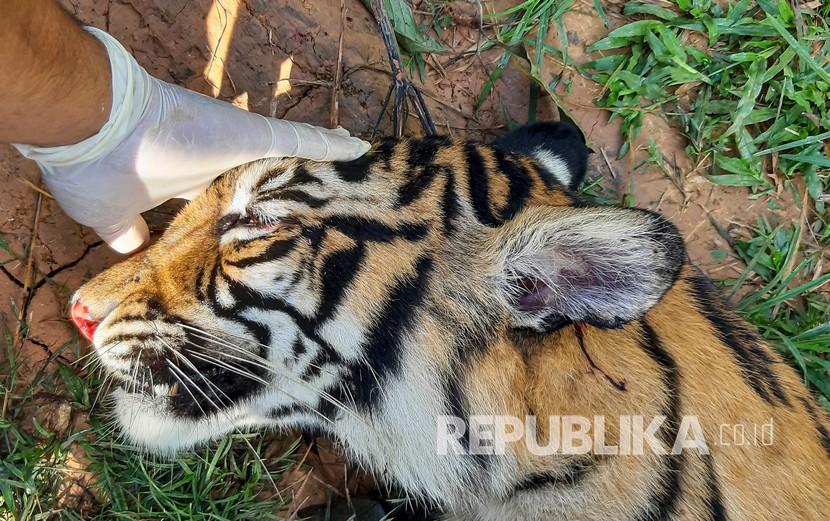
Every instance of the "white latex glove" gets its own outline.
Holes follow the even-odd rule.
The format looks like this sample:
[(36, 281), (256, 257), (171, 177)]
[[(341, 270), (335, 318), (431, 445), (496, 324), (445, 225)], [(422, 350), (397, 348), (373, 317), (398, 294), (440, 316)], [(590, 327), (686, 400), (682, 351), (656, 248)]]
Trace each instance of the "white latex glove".
[(23, 155), (38, 162), (48, 189), (68, 215), (80, 223), (91, 227), (115, 250), (126, 253), (141, 247), (149, 238), (147, 226), (140, 214), (172, 198), (190, 198), (205, 188), (216, 176), (233, 167), (264, 157), (297, 156), (315, 160), (350, 160), (360, 157), (370, 148), (369, 143), (353, 137), (344, 129), (329, 130), (305, 124), (269, 118), (242, 110), (230, 104), (167, 83), (150, 76), (112, 36), (93, 28), (86, 29), (106, 45), (112, 74), (112, 106), (109, 120), (96, 135), (74, 145), (51, 147), (16, 146)]

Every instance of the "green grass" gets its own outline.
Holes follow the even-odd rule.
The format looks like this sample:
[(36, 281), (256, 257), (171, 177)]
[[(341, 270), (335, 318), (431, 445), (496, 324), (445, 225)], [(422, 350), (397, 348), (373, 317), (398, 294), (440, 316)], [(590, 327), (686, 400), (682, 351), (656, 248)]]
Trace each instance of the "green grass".
[[(739, 279), (725, 282), (731, 289), (730, 294), (738, 307), (763, 335), (787, 355), (802, 372), (806, 383), (818, 391), (817, 396), (824, 407), (830, 410), (830, 378), (828, 378), (830, 346), (830, 300), (816, 289), (830, 280), (830, 272), (815, 273), (820, 253), (804, 254), (798, 225), (774, 227), (762, 219), (755, 228), (756, 236), (747, 241), (735, 240), (734, 249), (747, 267)], [(734, 299), (743, 282), (752, 275), (758, 283), (740, 299)]]
[[(742, 260), (746, 268), (738, 279), (720, 281), (732, 297), (746, 295), (734, 302), (762, 334), (798, 367), (825, 407), (830, 408), (830, 303), (828, 299), (828, 263), (822, 261), (830, 244), (830, 228), (826, 206), (830, 184), (830, 33), (830, 4), (825, 2), (818, 9), (793, 11), (790, 2), (738, 0), (723, 8), (711, 0), (678, 0), (655, 3), (628, 2), (623, 10), (631, 21), (610, 31), (608, 35), (589, 47), (596, 58), (585, 64), (570, 63), (563, 15), (573, 3), (569, 0), (527, 0), (506, 11), (489, 15), (502, 23), (481, 47), (505, 49), (478, 99), (479, 105), (490, 95), (500, 75), (512, 60), (524, 60), (534, 81), (530, 91), (528, 122), (534, 119), (538, 95), (546, 93), (567, 117), (561, 101), (571, 87), (559, 77), (541, 77), (541, 63), (548, 54), (603, 86), (604, 97), (594, 102), (620, 120), (624, 143), (617, 156), (626, 157), (641, 128), (645, 112), (661, 115), (682, 130), (688, 140), (687, 153), (699, 164), (708, 165), (707, 179), (718, 185), (748, 188), (747, 198), (762, 199), (783, 189), (793, 191), (800, 202), (796, 181), (802, 182), (810, 198), (804, 223), (772, 225), (764, 220), (757, 224), (749, 241), (732, 238), (723, 230), (731, 251), (714, 251), (712, 256), (725, 261), (729, 256)], [(610, 194), (599, 179), (584, 185), (583, 194), (603, 204), (620, 198)], [(671, 175), (659, 149), (650, 144), (647, 158), (633, 169), (655, 167)], [(544, 42), (549, 24), (557, 25), (558, 47)], [(597, 15), (606, 27), (610, 24), (601, 2), (593, 2)], [(634, 204), (630, 197), (623, 197), (623, 204)]]
[[(13, 334), (6, 329), (1, 339), (8, 361), (8, 371), (0, 375), (0, 403), (8, 404), (0, 420), (0, 519), (31, 520), (45, 519), (198, 520), (218, 521), (279, 519), (278, 514), (286, 503), (275, 491), (275, 484), (286, 469), (295, 464), (293, 454), (297, 444), (288, 444), (280, 455), (266, 461), (260, 459), (269, 438), (260, 434), (234, 434), (196, 452), (169, 459), (150, 456), (120, 441), (108, 422), (102, 404), (91, 411), (103, 384), (95, 373), (61, 363), (59, 356), (67, 350), (79, 350), (77, 341), (69, 342), (57, 350), (28, 385), (18, 381), (19, 359), (13, 348)], [(73, 432), (52, 433), (35, 419), (30, 427), (27, 422), (45, 398), (67, 397), (75, 414), (89, 415), (89, 427)], [(74, 455), (80, 455), (89, 462), (85, 473), (72, 472), (66, 464)], [(80, 483), (70, 493), (64, 488), (74, 480)]]
[[(804, 223), (774, 227), (766, 222), (759, 222), (750, 241), (730, 240), (731, 254), (744, 261), (745, 271), (736, 281), (723, 281), (734, 297), (747, 282), (751, 288), (737, 304), (751, 322), (801, 370), (807, 383), (817, 391), (824, 406), (830, 405), (830, 363), (827, 356), (830, 343), (830, 305), (827, 290), (820, 291), (830, 277), (827, 267), (820, 264), (830, 242), (830, 230), (825, 203), (830, 181), (826, 141), (830, 136), (830, 78), (828, 62), (830, 33), (826, 20), (830, 13), (830, 3), (814, 11), (792, 12), (789, 2), (735, 2), (725, 9), (708, 0), (676, 0), (674, 9), (636, 2), (626, 4), (624, 13), (635, 18), (590, 47), (602, 56), (580, 69), (605, 87), (608, 95), (596, 103), (610, 110), (614, 118), (622, 118), (622, 131), (627, 140), (619, 155), (628, 154), (630, 143), (639, 131), (645, 108), (656, 108), (685, 132), (690, 156), (709, 165), (708, 179), (715, 184), (748, 188), (748, 197), (756, 199), (772, 194), (782, 187), (797, 192), (795, 180), (802, 179), (813, 204)], [(684, 90), (694, 100), (685, 107), (681, 99)]]
[[(689, 139), (688, 153), (696, 158), (706, 158), (711, 167), (709, 180), (720, 185), (748, 187), (757, 197), (776, 190), (775, 173), (786, 179), (802, 176), (819, 212), (823, 214), (828, 178), (821, 170), (830, 167), (823, 145), (830, 132), (830, 76), (825, 58), (830, 50), (830, 31), (825, 20), (830, 14), (830, 3), (814, 12), (801, 11), (797, 18), (786, 2), (740, 0), (725, 10), (712, 2), (678, 0), (676, 10), (633, 2), (626, 5), (625, 13), (640, 19), (611, 31), (607, 37), (590, 46), (596, 52), (627, 50), (622, 53), (609, 54), (581, 67), (585, 72), (607, 88), (608, 95), (598, 103), (623, 120), (623, 132), (628, 139), (637, 135), (643, 120), (643, 106), (659, 108), (682, 128)], [(681, 98), (684, 90), (693, 94), (692, 106), (684, 107)]]

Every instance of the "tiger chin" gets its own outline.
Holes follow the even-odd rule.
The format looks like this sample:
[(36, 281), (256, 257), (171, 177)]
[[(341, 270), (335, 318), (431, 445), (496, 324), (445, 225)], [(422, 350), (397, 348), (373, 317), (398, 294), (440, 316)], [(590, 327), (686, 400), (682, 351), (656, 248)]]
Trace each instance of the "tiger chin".
[[(327, 433), (353, 459), (407, 494), (435, 506), (445, 520), (746, 520), (821, 519), (830, 511), (830, 421), (794, 372), (719, 296), (708, 281), (688, 263), (679, 231), (661, 215), (639, 209), (591, 205), (577, 198), (576, 189), (584, 177), (588, 149), (574, 125), (549, 122), (520, 127), (488, 146), (441, 137), (378, 143), (365, 157), (344, 164), (269, 158), (227, 172), (185, 208), (155, 245), (91, 279), (73, 296), (71, 315), (119, 386), (114, 394), (115, 414), (126, 438), (156, 454), (183, 451), (238, 429), (297, 428)], [(649, 436), (659, 447), (639, 454), (601, 451), (536, 450), (566, 435), (561, 418), (585, 418), (596, 433), (600, 417), (607, 446), (618, 446), (635, 418), (664, 420)], [(770, 425), (773, 439), (740, 443), (732, 433)], [(698, 441), (680, 452), (672, 450), (678, 438)], [(518, 425), (535, 428), (517, 438)], [(515, 430), (497, 428), (505, 417)]]

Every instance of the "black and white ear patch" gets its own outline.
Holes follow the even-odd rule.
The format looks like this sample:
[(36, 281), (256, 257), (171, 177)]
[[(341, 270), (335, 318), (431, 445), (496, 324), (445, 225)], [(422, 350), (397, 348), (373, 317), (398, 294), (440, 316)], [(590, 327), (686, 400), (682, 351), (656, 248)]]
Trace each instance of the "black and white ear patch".
[(676, 281), (685, 258), (683, 241), (674, 225), (660, 215), (643, 210), (612, 207), (591, 207), (587, 208), (558, 207), (554, 208), (533, 208), (518, 231), (513, 231), (501, 253), (503, 275), (502, 284), (514, 313), (514, 326), (544, 331), (553, 319), (587, 323), (601, 327), (615, 328), (642, 317)]
[(581, 183), (586, 173), (588, 148), (580, 131), (572, 122), (540, 122), (519, 127), (501, 136), (494, 142), (494, 146), (503, 150), (529, 156), (537, 160), (541, 167), (557, 182), (574, 191)]

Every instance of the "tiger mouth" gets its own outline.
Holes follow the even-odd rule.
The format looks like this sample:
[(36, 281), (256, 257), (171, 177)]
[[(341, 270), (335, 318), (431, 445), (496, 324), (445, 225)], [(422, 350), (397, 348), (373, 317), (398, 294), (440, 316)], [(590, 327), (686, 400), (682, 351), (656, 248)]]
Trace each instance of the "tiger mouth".
[[(148, 343), (132, 345), (118, 356), (110, 354), (100, 357), (103, 366), (122, 397), (138, 401), (142, 406), (165, 411), (173, 416), (195, 420), (222, 413), (239, 405), (241, 401), (254, 396), (270, 385), (269, 375), (270, 368), (259, 361), (260, 355), (253, 353), (240, 353), (236, 351), (220, 352), (212, 346), (202, 346), (191, 340), (188, 345), (181, 345), (172, 340), (160, 340), (161, 345)], [(98, 352), (109, 353), (105, 347)]]
[(155, 398), (164, 397), (172, 398), (178, 396), (181, 390), (181, 384), (177, 381), (169, 384), (165, 383), (154, 384), (146, 381), (141, 382), (117, 369), (107, 369), (108, 376), (113, 379), (123, 391), (132, 394), (142, 395)]

